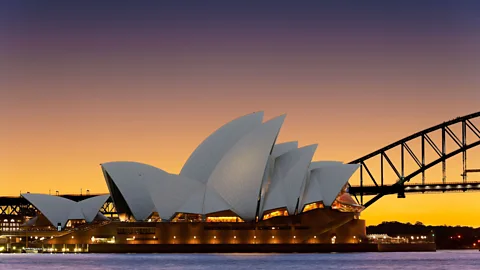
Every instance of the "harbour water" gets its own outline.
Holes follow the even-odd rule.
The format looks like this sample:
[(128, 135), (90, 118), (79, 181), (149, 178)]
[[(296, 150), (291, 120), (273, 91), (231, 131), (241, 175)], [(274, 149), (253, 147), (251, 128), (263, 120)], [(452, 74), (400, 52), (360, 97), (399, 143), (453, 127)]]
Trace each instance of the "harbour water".
[(414, 269), (419, 270), (436, 269), (475, 270), (480, 269), (480, 252), (476, 250), (460, 251), (414, 252), (392, 253), (353, 253), (331, 254), (0, 254), (0, 269), (125, 269), (219, 269), (223, 270), (230, 269), (273, 269), (277, 270), (286, 269), (339, 269), (343, 270), (350, 269)]

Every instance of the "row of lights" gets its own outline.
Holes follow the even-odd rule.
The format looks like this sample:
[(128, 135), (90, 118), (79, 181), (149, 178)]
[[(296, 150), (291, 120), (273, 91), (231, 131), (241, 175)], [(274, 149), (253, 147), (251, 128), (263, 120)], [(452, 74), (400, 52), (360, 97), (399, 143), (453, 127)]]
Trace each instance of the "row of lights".
[[(173, 236), (173, 239), (176, 239), (176, 236)], [(198, 237), (194, 236), (192, 237), (195, 239)], [(238, 237), (234, 236), (232, 237), (235, 239)], [(258, 237), (254, 236), (252, 237), (255, 239)], [(213, 236), (214, 239), (216, 239), (216, 236)], [(296, 236), (293, 236), (294, 239), (296, 239)], [(152, 237), (155, 239), (156, 239), (156, 236)], [(275, 238), (275, 236), (272, 236), (272, 238)], [(314, 236), (315, 239), (318, 237)], [(133, 238), (135, 238), (134, 236)]]
[[(30, 239), (34, 239), (37, 240), (40, 238), (37, 236), (30, 236)], [(41, 237), (40, 240), (44, 240), (45, 238), (46, 237)], [(53, 239), (53, 236), (51, 236), (50, 239)], [(20, 242), (22, 239), (23, 238), (19, 238)], [(73, 236), (72, 237), (73, 239)], [(11, 237), (10, 238), (11, 240)]]
[[(416, 239), (425, 239), (428, 237), (426, 236), (419, 236), (421, 237), (417, 236)], [(411, 236), (412, 241), (414, 239), (416, 238), (413, 236)]]
[[(45, 250), (48, 250), (46, 251), (52, 252), (56, 252), (58, 251), (57, 248), (49, 248)], [(76, 252), (82, 252), (82, 249), (80, 248), (74, 248), (73, 251)], [(64, 252), (68, 252), (71, 250), (68, 248), (62, 248), (61, 251)]]
[[(47, 251), (52, 252), (57, 251), (57, 249), (55, 248), (48, 248)], [(70, 251), (69, 248), (62, 248), (61, 252), (66, 252)], [(80, 248), (74, 248), (74, 252), (80, 252), (83, 250)], [(0, 251), (3, 251), (5, 249), (2, 245), (2, 247), (0, 247)], [(14, 246), (13, 245), (12, 250), (16, 250), (16, 246)]]
[[(92, 243), (93, 242), (95, 241), (95, 237), (93, 235), (91, 238)], [(135, 240), (135, 236), (134, 237), (133, 235), (132, 240)], [(253, 236), (254, 239), (258, 238), (256, 237), (258, 236)], [(156, 236), (153, 236), (153, 239), (156, 239)], [(173, 236), (173, 239), (176, 239), (176, 236)], [(195, 239), (198, 237), (194, 236), (192, 237)], [(218, 237), (214, 236), (212, 237), (215, 239)], [(234, 236), (232, 237), (235, 239), (238, 237)], [(315, 239), (318, 237), (316, 236), (312, 237)], [(272, 239), (276, 238), (274, 237), (276, 236), (272, 236)], [(293, 236), (294, 239), (296, 239), (296, 236)], [(114, 239), (115, 239), (115, 236), (111, 237)], [(75, 236), (72, 236), (72, 240), (74, 237)], [(354, 237), (355, 239), (355, 236)]]

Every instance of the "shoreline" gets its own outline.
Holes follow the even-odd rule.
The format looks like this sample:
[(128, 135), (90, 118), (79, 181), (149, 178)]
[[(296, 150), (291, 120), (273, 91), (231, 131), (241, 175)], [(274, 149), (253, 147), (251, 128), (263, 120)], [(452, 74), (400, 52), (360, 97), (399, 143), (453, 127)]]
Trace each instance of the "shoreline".
[(92, 244), (81, 248), (70, 245), (40, 246), (26, 250), (18, 248), (9, 253), (57, 253), (63, 254), (100, 253), (120, 254), (129, 253), (173, 253), (184, 254), (207, 253), (256, 253), (260, 254), (265, 253), (357, 253), (380, 252), (437, 252), (435, 243), (401, 244), (382, 244), (366, 243), (364, 244), (234, 244), (174, 244)]

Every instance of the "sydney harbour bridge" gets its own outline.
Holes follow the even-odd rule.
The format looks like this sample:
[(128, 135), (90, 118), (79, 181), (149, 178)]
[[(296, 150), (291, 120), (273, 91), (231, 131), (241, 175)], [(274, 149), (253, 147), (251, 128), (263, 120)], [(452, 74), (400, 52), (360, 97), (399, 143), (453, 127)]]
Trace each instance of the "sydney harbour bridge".
[[(350, 180), (349, 186), (347, 190), (355, 199), (357, 203), (367, 208), (384, 196), (396, 194), (398, 198), (405, 198), (408, 193), (433, 193), (480, 191), (480, 155), (476, 155), (476, 160), (467, 160), (470, 152), (480, 149), (480, 111), (472, 114), (450, 120), (418, 132), (348, 163), (361, 165), (359, 169)], [(28, 201), (21, 197), (0, 197), (0, 221), (10, 221), (19, 220), (15, 217), (35, 216), (35, 208)], [(101, 212), (107, 217), (113, 217), (117, 215), (113, 202), (109, 199), (101, 208)], [(97, 194), (88, 194), (68, 195), (59, 195), (72, 200), (79, 201), (96, 195)], [(7, 233), (2, 228), (0, 235)], [(15, 226), (21, 226), (18, 222)], [(454, 173), (449, 173), (451, 169)]]

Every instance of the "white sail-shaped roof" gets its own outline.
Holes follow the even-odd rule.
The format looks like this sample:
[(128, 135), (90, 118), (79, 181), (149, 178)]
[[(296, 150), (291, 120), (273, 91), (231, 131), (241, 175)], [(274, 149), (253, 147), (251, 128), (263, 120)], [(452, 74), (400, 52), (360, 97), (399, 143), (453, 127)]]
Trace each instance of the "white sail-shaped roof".
[(198, 188), (190, 194), (181, 207), (177, 208), (177, 212), (182, 213), (186, 213), (206, 215), (207, 214), (231, 209), (231, 207), (220, 195), (212, 186), (202, 183), (200, 188)]
[(156, 210), (161, 219), (166, 221), (171, 219), (179, 209), (189, 198), (195, 191), (200, 189), (205, 185), (197, 180), (193, 180), (182, 176), (170, 174), (164, 171), (158, 170), (159, 174), (154, 178), (145, 178), (147, 188)]
[(304, 179), (309, 167), (312, 158), (318, 145), (311, 145), (292, 150), (276, 158), (275, 163), (275, 167), (269, 189), (265, 197), (265, 201), (263, 206), (263, 210), (266, 211), (279, 208), (286, 207), (290, 215), (294, 214), (299, 197), (303, 193), (302, 188)]
[(323, 201), (324, 206), (331, 206), (344, 185), (346, 184), (351, 176), (358, 168), (358, 164), (342, 164), (330, 162), (326, 162), (323, 164), (318, 164), (319, 168), (311, 170), (310, 175), (304, 195), (302, 204), (302, 208), (307, 204), (314, 202)]
[(188, 159), (181, 170), (180, 175), (191, 179), (195, 179), (203, 183), (207, 183), (208, 179), (222, 157), (244, 136), (262, 124), (263, 116), (263, 112), (256, 112), (236, 119), (228, 123), (221, 127), (204, 140), (194, 151)]
[(319, 191), (321, 190), (320, 183), (311, 179), (311, 172), (309, 172), (309, 175), (306, 180), (306, 187), (305, 185), (304, 193), (301, 199), (301, 205), (298, 209), (303, 209), (305, 205), (312, 203), (317, 202), (323, 201), (322, 193)]
[(80, 207), (84, 216), (85, 220), (89, 223), (93, 221), (99, 213), (99, 210), (108, 199), (111, 195), (101, 195), (99, 196), (95, 196), (81, 201), (76, 204), (80, 206)]
[(299, 209), (303, 209), (304, 205), (316, 202), (323, 201), (323, 197), (319, 191), (320, 187), (318, 182), (310, 182), (310, 176), (312, 170), (321, 168), (329, 166), (335, 166), (343, 165), (343, 162), (337, 161), (312, 161), (309, 167), (309, 171), (308, 171), (304, 180), (303, 187), (304, 192), (300, 197), (300, 202)]
[(215, 188), (210, 185), (207, 185), (205, 194), (203, 210), (203, 214), (208, 214), (222, 211), (227, 210), (232, 210), (234, 207), (227, 202), (219, 193)]
[(59, 196), (55, 196), (42, 194), (35, 194), (27, 193), (21, 195), (38, 209), (55, 227), (60, 224), (62, 228), (65, 226), (69, 218), (71, 211), (75, 208), (76, 202)]
[(203, 185), (191, 193), (190, 195), (182, 205), (177, 210), (178, 213), (202, 214), (204, 214), (203, 208), (206, 190), (206, 186), (204, 183)]
[(339, 161), (312, 161), (310, 165), (310, 170), (317, 169), (329, 166), (336, 165), (343, 165), (343, 162)]
[(80, 220), (85, 219), (84, 214), (83, 214), (81, 206), (77, 203), (75, 203), (69, 210), (69, 214), (67, 220)]
[[(240, 216), (243, 220), (254, 220), (256, 215), (256, 209), (260, 189), (267, 162), (280, 129), (285, 119), (285, 114), (263, 124), (244, 136), (227, 152), (216, 166), (209, 179), (207, 185), (212, 186), (231, 207), (231, 210)], [(208, 205), (206, 200), (205, 208), (211, 209), (212, 212), (221, 211), (213, 205)]]
[(33, 194), (27, 193), (21, 195), (38, 209), (55, 227), (60, 224), (62, 228), (65, 226), (68, 220), (84, 219), (89, 223), (93, 221), (99, 212), (99, 210), (104, 203), (108, 199), (109, 195), (105, 195), (97, 196), (78, 202), (73, 201), (62, 197), (43, 194)]
[(274, 146), (272, 151), (271, 156), (276, 158), (277, 157), (282, 155), (288, 152), (297, 148), (298, 148), (298, 142), (296, 141), (290, 141), (292, 142), (287, 142), (276, 144)]
[(120, 200), (121, 195), (127, 204), (129, 209), (136, 220), (140, 221), (146, 219), (151, 215), (155, 208), (153, 201), (151, 199), (150, 194), (145, 184), (145, 179), (154, 179), (159, 177), (159, 175), (163, 175), (163, 172), (157, 168), (146, 164), (134, 162), (111, 162), (102, 164), (102, 168), (106, 172), (120, 192), (120, 195), (113, 192), (114, 188), (108, 179), (106, 179), (113, 200), (116, 205)]
[[(284, 115), (262, 123), (263, 112), (257, 112), (236, 119), (221, 127), (203, 141), (193, 152), (183, 167), (179, 175), (171, 174), (149, 165), (135, 162), (113, 162), (101, 164), (106, 181), (117, 211), (132, 214), (136, 220), (146, 220), (155, 210), (163, 220), (168, 221), (177, 213), (208, 214), (230, 209), (247, 222), (255, 219), (257, 212), (261, 214), (265, 211), (283, 207), (287, 207), (289, 214), (294, 214), (298, 207), (303, 208), (305, 204), (321, 201), (328, 206), (334, 201), (340, 190), (354, 171), (354, 167), (334, 161), (310, 162), (317, 145), (305, 147), (298, 149), (298, 141), (275, 144), (279, 131), (284, 121)], [(70, 215), (78, 217), (80, 213), (76, 210)], [(94, 213), (88, 213), (89, 218)]]
[(359, 168), (359, 164), (344, 164), (340, 166), (327, 166), (323, 168), (317, 169), (312, 171), (311, 177), (316, 179), (320, 183), (320, 187), (323, 199), (324, 206), (331, 206), (332, 204), (343, 187), (348, 181), (355, 171)]

